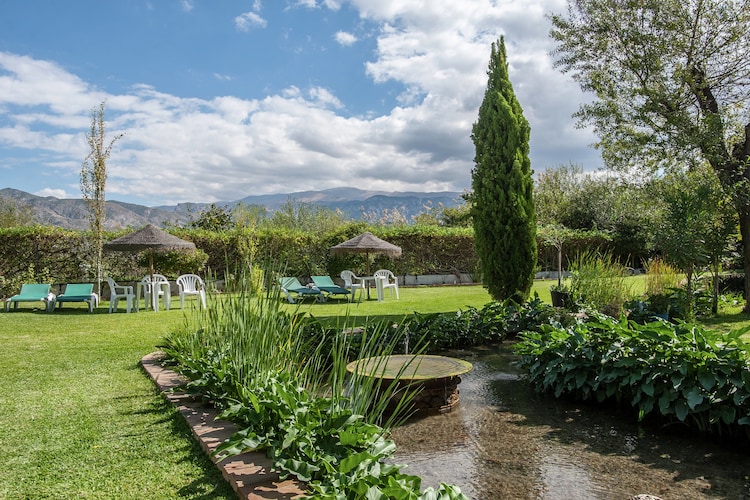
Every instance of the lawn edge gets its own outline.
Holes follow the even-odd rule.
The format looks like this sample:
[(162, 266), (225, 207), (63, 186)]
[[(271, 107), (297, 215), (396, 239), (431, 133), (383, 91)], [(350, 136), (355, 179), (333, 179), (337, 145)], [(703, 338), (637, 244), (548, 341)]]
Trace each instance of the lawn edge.
[(305, 494), (299, 482), (290, 479), (280, 480), (278, 473), (272, 471), (272, 462), (263, 452), (252, 452), (218, 461), (212, 454), (217, 447), (239, 429), (235, 424), (218, 418), (218, 413), (214, 408), (197, 401), (193, 397), (178, 390), (187, 380), (175, 372), (166, 368), (161, 364), (165, 354), (157, 351), (143, 357), (140, 364), (167, 400), (175, 406), (191, 428), (192, 433), (204, 451), (219, 469), (224, 477), (230, 484), (240, 499), (253, 500), (273, 499), (278, 500), (304, 498)]

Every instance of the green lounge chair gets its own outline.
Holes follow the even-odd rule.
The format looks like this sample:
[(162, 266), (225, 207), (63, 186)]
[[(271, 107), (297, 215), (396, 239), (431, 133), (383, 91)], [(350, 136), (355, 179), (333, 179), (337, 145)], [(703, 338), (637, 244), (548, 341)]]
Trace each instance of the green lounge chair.
[(46, 312), (50, 312), (54, 308), (55, 300), (55, 294), (51, 292), (51, 286), (48, 284), (22, 284), (21, 290), (19, 294), (12, 296), (5, 301), (5, 312), (9, 311), (11, 302), (14, 304), (14, 309), (17, 309), (20, 302), (35, 302), (40, 301), (45, 302), (45, 308)]
[(93, 292), (93, 284), (67, 284), (63, 293), (63, 294), (57, 296), (55, 302), (59, 304), (59, 308), (62, 308), (63, 302), (84, 302), (88, 303), (89, 313), (93, 312), (93, 308), (98, 305), (99, 300), (97, 294)]
[(351, 291), (345, 288), (339, 286), (334, 283), (331, 277), (327, 276), (312, 276), (313, 282), (317, 288), (330, 295), (343, 295), (347, 296), (351, 295)]
[(306, 297), (313, 296), (319, 301), (324, 301), (325, 299), (321, 290), (315, 287), (307, 286), (301, 284), (296, 277), (283, 277), (278, 279), (282, 290), (290, 303), (295, 303), (292, 293), (296, 294), (296, 297), (303, 299)]

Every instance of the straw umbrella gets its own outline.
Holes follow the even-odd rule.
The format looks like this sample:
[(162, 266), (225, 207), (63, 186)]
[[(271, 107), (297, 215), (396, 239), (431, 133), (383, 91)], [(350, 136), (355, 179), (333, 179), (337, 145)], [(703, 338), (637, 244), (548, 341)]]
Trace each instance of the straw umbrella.
[[(157, 252), (164, 252), (177, 250), (182, 251), (194, 251), (196, 247), (194, 243), (182, 239), (166, 232), (149, 223), (145, 227), (104, 244), (104, 249), (112, 251), (138, 252), (143, 251), (148, 252), (150, 278), (152, 282), (154, 273), (153, 262), (153, 254)], [(157, 293), (152, 293), (152, 298), (157, 297)]]
[(400, 257), (402, 253), (402, 249), (398, 246), (383, 240), (377, 237), (368, 231), (342, 243), (333, 246), (330, 250), (332, 254), (339, 255), (349, 253), (366, 253), (366, 267), (367, 275), (370, 276), (370, 254), (383, 254), (395, 258)]

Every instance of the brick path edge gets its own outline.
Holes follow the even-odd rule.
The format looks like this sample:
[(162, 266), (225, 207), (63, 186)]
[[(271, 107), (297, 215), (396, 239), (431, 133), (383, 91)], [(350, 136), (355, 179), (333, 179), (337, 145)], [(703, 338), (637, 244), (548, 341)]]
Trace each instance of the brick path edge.
[(221, 471), (224, 477), (234, 489), (241, 500), (262, 500), (266, 499), (285, 500), (304, 498), (305, 494), (300, 483), (291, 479), (280, 480), (279, 475), (272, 471), (272, 462), (263, 452), (252, 452), (218, 461), (211, 453), (225, 440), (239, 429), (234, 423), (218, 419), (218, 412), (213, 408), (196, 401), (189, 395), (174, 390), (187, 381), (177, 373), (162, 366), (163, 353), (156, 352), (144, 356), (141, 361), (141, 365), (169, 402), (175, 405), (190, 427), (194, 436), (207, 454)]

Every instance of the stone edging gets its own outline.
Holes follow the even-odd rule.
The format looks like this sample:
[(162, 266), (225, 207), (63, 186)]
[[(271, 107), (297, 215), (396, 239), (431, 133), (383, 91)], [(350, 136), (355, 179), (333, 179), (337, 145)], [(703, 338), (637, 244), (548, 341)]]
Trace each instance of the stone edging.
[(156, 352), (143, 357), (141, 364), (167, 400), (174, 404), (185, 419), (203, 449), (222, 472), (223, 476), (232, 486), (241, 500), (258, 500), (269, 499), (282, 500), (303, 498), (305, 495), (298, 482), (290, 479), (280, 480), (278, 474), (272, 471), (272, 461), (262, 452), (248, 453), (218, 461), (210, 454), (239, 428), (231, 422), (217, 419), (218, 413), (215, 409), (206, 406), (183, 393), (170, 391), (185, 383), (185, 379), (175, 372), (163, 367), (161, 363), (164, 354)]

